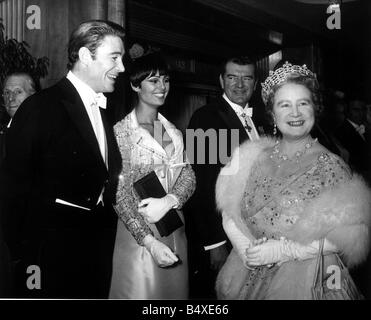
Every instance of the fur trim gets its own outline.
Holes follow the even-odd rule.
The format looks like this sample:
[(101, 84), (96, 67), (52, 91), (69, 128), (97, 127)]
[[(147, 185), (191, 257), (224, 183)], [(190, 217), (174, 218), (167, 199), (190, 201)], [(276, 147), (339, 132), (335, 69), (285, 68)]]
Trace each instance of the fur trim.
[(230, 162), (224, 167), (221, 170), (216, 183), (216, 201), (217, 209), (231, 217), (237, 218), (240, 214), (240, 201), (235, 201), (242, 199), (247, 179), (250, 174), (250, 171), (253, 164), (259, 157), (263, 150), (274, 145), (275, 141), (272, 139), (266, 138), (262, 138), (257, 142), (247, 141), (242, 144), (234, 151)]
[[(325, 237), (336, 246), (343, 255), (346, 264), (350, 267), (360, 263), (366, 258), (369, 247), (369, 230), (371, 222), (371, 193), (367, 185), (361, 177), (355, 174), (350, 180), (325, 191), (321, 195), (309, 202), (304, 212), (287, 235), (289, 239), (305, 244)], [(246, 234), (247, 228), (241, 218), (241, 204), (247, 180), (250, 174), (252, 166), (265, 149), (274, 145), (274, 139), (264, 138), (257, 142), (247, 141), (235, 150), (230, 163), (221, 170), (216, 185), (216, 196), (217, 208), (223, 213), (223, 217), (234, 219), (238, 227)]]
[(216, 183), (216, 204), (219, 211), (223, 213), (223, 218), (231, 218), (235, 220), (237, 227), (246, 234), (250, 234), (241, 219), (240, 208), (241, 202), (245, 188), (247, 179), (250, 174), (251, 168), (253, 164), (260, 156), (264, 149), (271, 147), (275, 144), (275, 140), (268, 138), (261, 138), (259, 141), (253, 142), (249, 140), (245, 142), (235, 149), (229, 163), (224, 167), (221, 170)]
[(366, 258), (369, 246), (369, 230), (371, 218), (371, 194), (369, 188), (360, 176), (354, 174), (352, 179), (333, 188), (325, 191), (318, 197), (309, 203), (304, 212), (289, 232), (288, 237), (293, 240), (303, 243), (309, 243), (315, 240), (325, 237), (336, 246), (343, 255), (348, 266), (358, 264)]

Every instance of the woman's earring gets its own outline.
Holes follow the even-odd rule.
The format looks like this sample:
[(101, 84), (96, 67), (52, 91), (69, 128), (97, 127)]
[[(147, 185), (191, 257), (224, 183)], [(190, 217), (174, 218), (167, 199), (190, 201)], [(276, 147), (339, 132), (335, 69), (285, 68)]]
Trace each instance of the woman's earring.
[(275, 122), (274, 121), (273, 135), (276, 136), (277, 132), (277, 126)]

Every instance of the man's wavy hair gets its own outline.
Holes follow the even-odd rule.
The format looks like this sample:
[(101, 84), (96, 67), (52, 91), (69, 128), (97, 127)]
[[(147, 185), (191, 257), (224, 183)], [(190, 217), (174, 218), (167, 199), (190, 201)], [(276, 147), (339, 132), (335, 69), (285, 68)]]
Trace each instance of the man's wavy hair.
[(70, 39), (68, 45), (68, 62), (67, 66), (68, 70), (71, 70), (79, 58), (78, 53), (81, 47), (87, 47), (94, 57), (97, 49), (99, 47), (106, 36), (116, 36), (122, 39), (125, 37), (125, 29), (119, 25), (115, 23), (109, 21), (97, 20), (90, 20), (80, 24), (71, 34)]

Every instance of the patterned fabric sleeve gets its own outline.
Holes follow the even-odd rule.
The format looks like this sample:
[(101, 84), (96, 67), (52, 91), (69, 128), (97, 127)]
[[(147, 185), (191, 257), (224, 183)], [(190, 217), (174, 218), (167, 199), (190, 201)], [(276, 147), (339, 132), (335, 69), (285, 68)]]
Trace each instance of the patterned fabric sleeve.
[(182, 170), (177, 180), (170, 193), (174, 194), (177, 198), (179, 203), (177, 208), (179, 209), (182, 208), (185, 203), (192, 195), (195, 190), (196, 186), (196, 180), (194, 172), (190, 164), (187, 164)]
[[(139, 201), (140, 200), (134, 191), (133, 183), (141, 177), (147, 168), (139, 166), (133, 166), (131, 162), (131, 153), (132, 147), (126, 138), (119, 134), (121, 133), (116, 131), (116, 137), (118, 138), (118, 142), (122, 158), (122, 170), (120, 174), (118, 188), (116, 194), (116, 204), (114, 208), (118, 216), (123, 222), (128, 230), (132, 235), (139, 245), (143, 245), (143, 240), (145, 236), (149, 234), (153, 235), (153, 233), (147, 224), (142, 215), (138, 213), (137, 209)], [(121, 130), (117, 127), (117, 131)]]

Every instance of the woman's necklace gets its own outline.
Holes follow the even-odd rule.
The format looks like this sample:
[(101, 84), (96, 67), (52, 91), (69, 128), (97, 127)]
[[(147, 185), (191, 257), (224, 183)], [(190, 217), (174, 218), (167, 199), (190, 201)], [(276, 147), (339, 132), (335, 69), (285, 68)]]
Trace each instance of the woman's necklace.
[(277, 140), (270, 156), (270, 159), (277, 163), (277, 167), (280, 168), (282, 163), (286, 161), (291, 161), (296, 163), (300, 163), (301, 159), (303, 156), (307, 151), (309, 149), (319, 140), (317, 138), (310, 141), (305, 144), (304, 149), (296, 151), (293, 157), (291, 159), (287, 154), (283, 154), (280, 150), (280, 142), (281, 141)]

